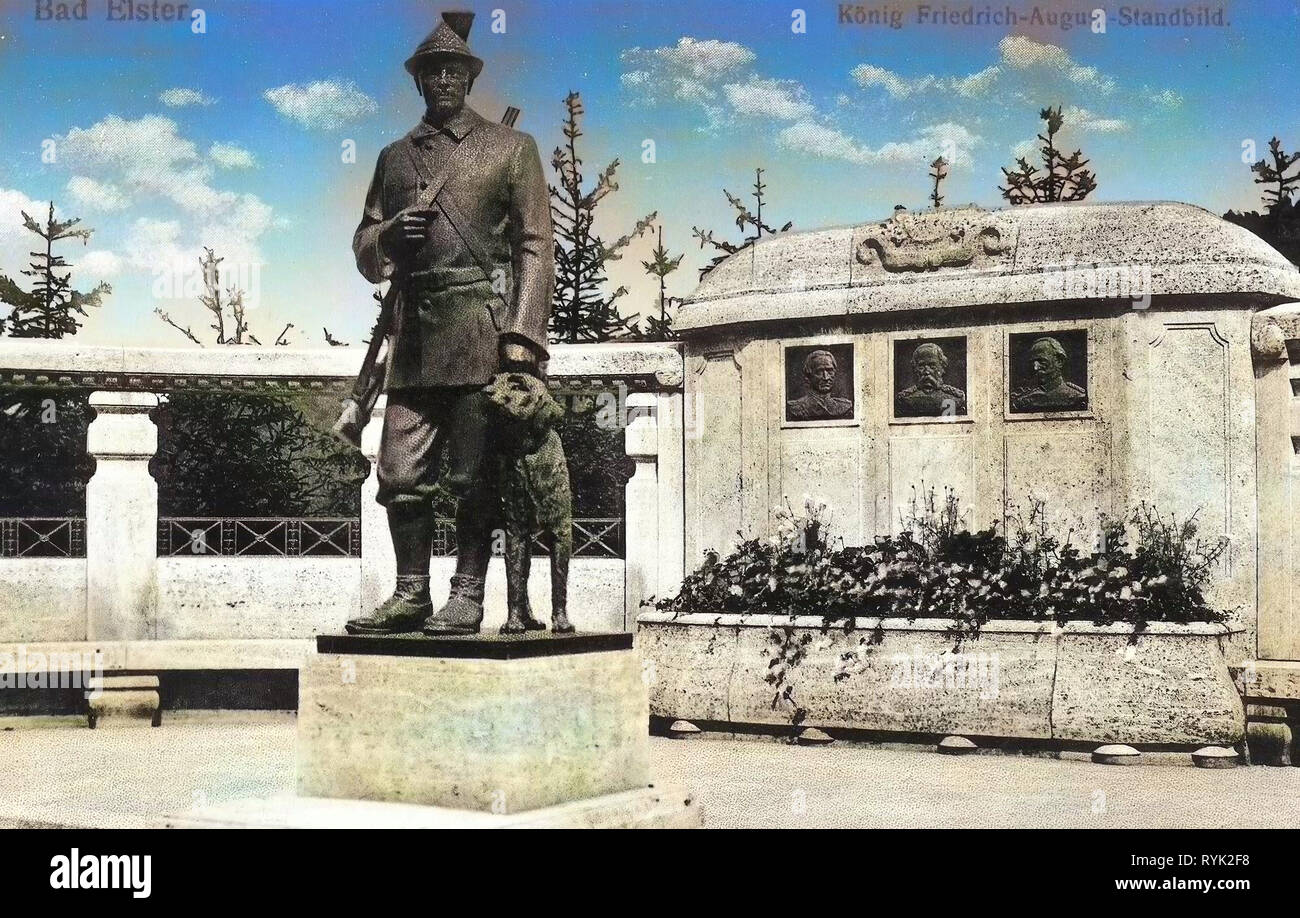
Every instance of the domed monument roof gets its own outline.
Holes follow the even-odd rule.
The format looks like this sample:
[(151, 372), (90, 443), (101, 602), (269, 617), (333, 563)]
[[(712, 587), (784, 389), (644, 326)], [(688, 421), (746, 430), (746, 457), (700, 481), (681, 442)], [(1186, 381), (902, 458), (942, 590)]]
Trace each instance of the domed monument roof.
[(1138, 277), (1152, 296), (1248, 294), (1265, 306), (1300, 298), (1300, 271), (1256, 235), (1197, 206), (1172, 202), (1076, 203), (985, 209), (970, 207), (912, 213), (901, 211), (881, 222), (770, 236), (728, 258), (707, 275), (682, 306), (674, 327), (686, 331), (745, 322), (852, 316), (909, 310), (1059, 301), (1086, 298), (1129, 298), (1129, 288)]

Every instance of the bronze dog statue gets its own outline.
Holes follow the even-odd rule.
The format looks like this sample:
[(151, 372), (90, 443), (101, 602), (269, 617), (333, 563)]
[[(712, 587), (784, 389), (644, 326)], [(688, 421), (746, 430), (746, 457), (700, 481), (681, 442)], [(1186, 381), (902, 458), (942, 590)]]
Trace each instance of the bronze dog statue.
[(536, 534), (550, 555), (553, 633), (574, 633), (567, 614), (567, 580), (572, 547), (572, 500), (566, 460), (556, 425), (565, 413), (540, 380), (526, 373), (500, 373), (485, 389), (499, 425), (497, 431), (497, 480), (505, 526), (505, 556), (507, 575), (508, 618), (500, 632), (507, 635), (546, 628), (532, 616), (527, 591), (531, 560), (531, 541)]

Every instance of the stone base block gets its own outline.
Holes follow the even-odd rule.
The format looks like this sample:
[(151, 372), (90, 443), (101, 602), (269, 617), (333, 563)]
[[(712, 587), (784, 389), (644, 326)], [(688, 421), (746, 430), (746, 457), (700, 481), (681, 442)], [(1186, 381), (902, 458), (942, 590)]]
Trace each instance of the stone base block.
[(161, 709), (159, 691), (159, 680), (157, 676), (107, 676), (90, 678), (87, 682), (87, 721), (90, 728), (100, 728), (106, 726), (158, 726), (161, 721)]
[(514, 814), (498, 814), (408, 804), (316, 798), (276, 798), (244, 801), (166, 818), (159, 827), (176, 828), (294, 828), (309, 829), (338, 828), (348, 829), (371, 828), (695, 828), (701, 826), (701, 809), (692, 796), (683, 789), (646, 787)]
[(300, 673), (298, 729), (298, 795), (402, 803), (512, 814), (649, 786), (648, 703), (638, 654), (631, 648), (631, 635), (580, 635), (573, 637), (525, 636), (432, 639), (412, 638), (319, 637), (319, 652)]
[(1247, 718), (1246, 737), (1249, 760), (1252, 765), (1289, 766), (1293, 764), (1292, 748), (1295, 741), (1291, 711), (1284, 705), (1249, 703), (1246, 708)]

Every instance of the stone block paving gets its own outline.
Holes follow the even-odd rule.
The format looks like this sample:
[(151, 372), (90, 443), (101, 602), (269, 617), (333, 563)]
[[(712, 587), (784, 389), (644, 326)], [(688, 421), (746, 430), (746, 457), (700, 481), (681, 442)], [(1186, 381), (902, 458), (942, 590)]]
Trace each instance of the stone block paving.
[[(652, 766), (659, 782), (693, 787), (709, 827), (1300, 827), (1300, 768), (1241, 767), (1228, 770), (1208, 770), (1165, 764), (1105, 766), (1083, 761), (1004, 755), (943, 756), (921, 749), (850, 745), (799, 747), (779, 742), (702, 737), (685, 740), (651, 738)], [(92, 730), (69, 723), (36, 727), (33, 720), (7, 722), (0, 731), (0, 755), (8, 766), (7, 780), (0, 784), (0, 826), (150, 826), (164, 815), (243, 798), (288, 795), (293, 791), (295, 722), (293, 714), (193, 713), (165, 715), (164, 726)]]

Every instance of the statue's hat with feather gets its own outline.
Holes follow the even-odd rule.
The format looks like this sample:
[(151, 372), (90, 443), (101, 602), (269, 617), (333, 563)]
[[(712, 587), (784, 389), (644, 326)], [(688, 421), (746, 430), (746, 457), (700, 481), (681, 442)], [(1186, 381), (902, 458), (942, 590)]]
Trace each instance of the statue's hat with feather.
[(482, 71), (485, 62), (472, 54), (467, 43), (475, 14), (471, 12), (452, 11), (442, 13), (442, 20), (418, 47), (414, 53), (405, 63), (406, 70), (414, 76), (431, 60), (448, 57), (461, 59), (468, 67), (471, 81)]

